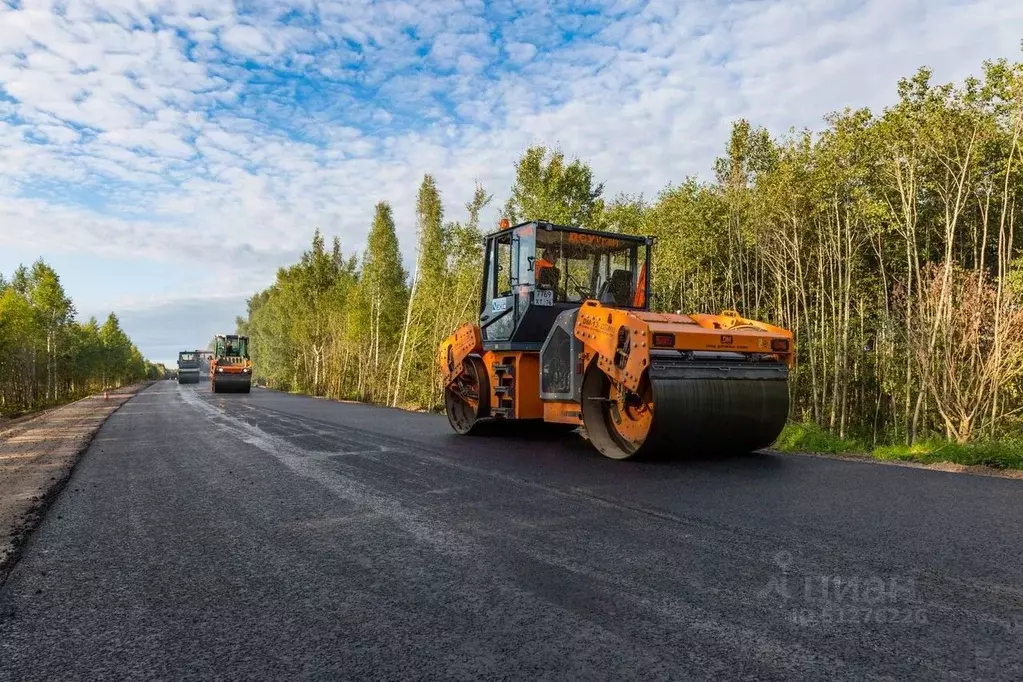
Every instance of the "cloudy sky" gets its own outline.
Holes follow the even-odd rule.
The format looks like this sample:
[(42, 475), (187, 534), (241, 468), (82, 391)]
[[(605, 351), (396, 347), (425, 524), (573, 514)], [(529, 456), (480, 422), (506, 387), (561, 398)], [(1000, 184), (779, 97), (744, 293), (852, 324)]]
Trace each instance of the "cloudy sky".
[(203, 346), (214, 332), (232, 328), (248, 294), (272, 281), (276, 267), (296, 258), (317, 228), (340, 237), (346, 251), (361, 251), (376, 200), (393, 204), (406, 261), (412, 260), (414, 192), (425, 171), (437, 177), (450, 218), (458, 217), (477, 179), (495, 194), (494, 221), (512, 178), (514, 160), (530, 142), (553, 144), (590, 162), (611, 195), (621, 191), (651, 195), (688, 174), (707, 174), (735, 118), (746, 117), (780, 134), (792, 127), (819, 127), (823, 114), (850, 105), (880, 107), (893, 100), (896, 79), (928, 64), (942, 82), (978, 72), (982, 59), (1019, 56), (1023, 11), (1021, 0), (415, 0), (0, 0), (0, 273), (42, 256), (56, 267), (83, 316), (116, 310), (143, 352), (156, 361), (173, 361), (179, 348)]

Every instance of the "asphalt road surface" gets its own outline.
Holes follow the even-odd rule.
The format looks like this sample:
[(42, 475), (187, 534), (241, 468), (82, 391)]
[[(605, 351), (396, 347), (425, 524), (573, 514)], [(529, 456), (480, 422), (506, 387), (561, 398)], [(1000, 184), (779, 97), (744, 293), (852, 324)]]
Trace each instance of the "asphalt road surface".
[(639, 464), (603, 459), (578, 437), (467, 438), (454, 436), (443, 417), (257, 391), (249, 395), (211, 395), (206, 387), (161, 382), (141, 393), (107, 421), (0, 592), (0, 680), (111, 679), (629, 679), (1023, 679), (1023, 482), (813, 457), (763, 454), (731, 459)]

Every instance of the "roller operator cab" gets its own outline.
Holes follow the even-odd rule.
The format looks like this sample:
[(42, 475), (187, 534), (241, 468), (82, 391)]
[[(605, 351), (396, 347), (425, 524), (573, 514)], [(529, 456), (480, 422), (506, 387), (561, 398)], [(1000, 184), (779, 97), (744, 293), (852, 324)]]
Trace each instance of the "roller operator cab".
[(508, 226), (504, 220), (501, 229), (486, 236), (483, 285), (478, 322), (464, 324), (440, 345), (438, 359), (445, 387), (445, 405), (452, 428), (459, 434), (475, 434), (498, 423), (545, 423), (571, 429), (583, 425), (586, 436), (601, 453), (616, 460), (641, 455), (750, 451), (768, 446), (775, 440), (789, 415), (788, 374), (793, 362), (792, 332), (727, 311), (717, 315), (653, 313), (649, 311), (652, 239), (538, 222)]
[(211, 389), (214, 393), (233, 392), (250, 393), (251, 384), (252, 364), (249, 357), (248, 337), (237, 335), (217, 335), (215, 339), (214, 350), (210, 363), (210, 373)]
[(182, 351), (178, 353), (177, 370), (178, 382), (181, 384), (197, 384), (200, 380), (200, 367), (198, 355), (193, 351)]

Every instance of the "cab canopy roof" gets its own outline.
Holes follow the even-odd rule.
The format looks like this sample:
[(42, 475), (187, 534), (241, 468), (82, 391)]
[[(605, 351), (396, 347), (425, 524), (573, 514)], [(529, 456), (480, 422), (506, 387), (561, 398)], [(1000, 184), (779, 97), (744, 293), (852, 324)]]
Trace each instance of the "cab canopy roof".
[(614, 238), (620, 240), (644, 244), (652, 243), (653, 237), (633, 235), (622, 233), (595, 230), (574, 226), (556, 224), (545, 221), (528, 221), (500, 228), (485, 235), (485, 239), (494, 237), (523, 226), (532, 225), (541, 230), (569, 232)]

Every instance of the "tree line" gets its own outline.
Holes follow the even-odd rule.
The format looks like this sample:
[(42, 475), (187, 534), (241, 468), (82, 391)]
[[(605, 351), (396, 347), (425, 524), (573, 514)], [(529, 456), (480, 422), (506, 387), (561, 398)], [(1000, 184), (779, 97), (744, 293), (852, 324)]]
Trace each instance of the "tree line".
[(122, 329), (115, 314), (111, 313), (102, 325), (94, 317), (84, 322), (77, 321), (75, 306), (64, 290), (56, 271), (40, 259), (30, 267), (20, 266), (8, 281), (0, 274), (0, 415), (10, 415), (68, 402), (104, 389), (118, 387), (148, 378), (157, 379), (164, 375), (163, 367), (147, 362)]
[[(794, 130), (777, 137), (745, 120), (736, 122), (710, 181), (688, 178), (669, 185), (652, 198), (624, 193), (609, 199), (587, 163), (542, 146), (528, 148), (515, 165), (516, 176), (501, 213), (514, 222), (536, 219), (656, 237), (652, 273), (653, 307), (665, 311), (716, 312), (727, 308), (792, 329), (796, 336), (797, 364), (791, 382), (792, 418), (873, 443), (907, 443), (936, 435), (960, 442), (997, 438), (1020, 429), (1023, 410), (1023, 256), (1016, 233), (1023, 190), (1023, 65), (1001, 60), (983, 63), (982, 74), (959, 83), (934, 84), (928, 68), (898, 82), (896, 102), (879, 113), (852, 108), (827, 115), (822, 131)], [(364, 254), (346, 256), (336, 238), (329, 249), (319, 231), (300, 262), (278, 271), (275, 283), (251, 298), (238, 330), (250, 335), (257, 379), (277, 389), (435, 410), (442, 402), (435, 355), (438, 343), (460, 323), (476, 319), (482, 266), (481, 216), (494, 198), (481, 186), (455, 220), (449, 220), (433, 177), (424, 175), (416, 203), (417, 245), (413, 272), (403, 270), (390, 204), (379, 202)]]

